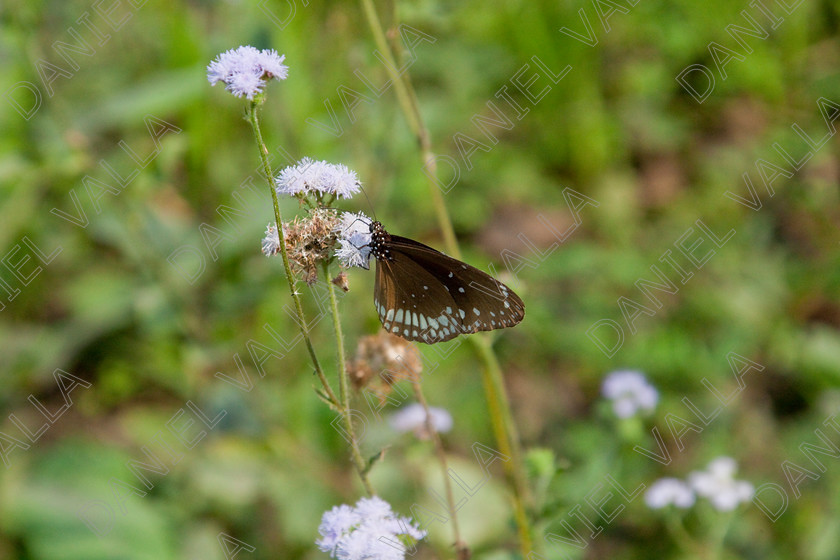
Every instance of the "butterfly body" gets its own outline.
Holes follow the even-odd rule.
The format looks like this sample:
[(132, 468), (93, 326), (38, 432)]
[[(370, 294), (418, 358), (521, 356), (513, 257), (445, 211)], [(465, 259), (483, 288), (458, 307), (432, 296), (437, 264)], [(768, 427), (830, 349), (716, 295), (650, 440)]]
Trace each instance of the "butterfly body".
[(378, 221), (370, 223), (370, 253), (377, 259), (374, 301), (381, 323), (386, 330), (408, 340), (414, 340), (430, 344), (450, 340), (461, 334), (512, 327), (524, 318), (524, 303), (511, 289), (480, 270), (414, 240), (389, 234)]

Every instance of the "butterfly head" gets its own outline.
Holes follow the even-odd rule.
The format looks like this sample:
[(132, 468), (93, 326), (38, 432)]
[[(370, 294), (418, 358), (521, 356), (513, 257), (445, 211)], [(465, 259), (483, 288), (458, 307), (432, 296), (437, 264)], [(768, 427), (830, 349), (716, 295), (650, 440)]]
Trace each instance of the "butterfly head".
[(389, 246), (390, 236), (379, 221), (371, 221), (370, 226), (371, 241), (370, 244), (371, 253), (377, 260), (393, 260), (393, 257), (391, 256)]

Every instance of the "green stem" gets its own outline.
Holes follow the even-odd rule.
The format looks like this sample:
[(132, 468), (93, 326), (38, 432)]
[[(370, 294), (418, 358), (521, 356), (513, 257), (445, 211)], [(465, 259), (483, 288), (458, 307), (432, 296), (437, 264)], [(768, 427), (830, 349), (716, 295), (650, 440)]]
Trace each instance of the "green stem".
[[(503, 464), (513, 488), (514, 516), (517, 524), (520, 548), (523, 558), (527, 558), (534, 544), (527, 512), (533, 505), (525, 474), (517, 429), (513, 420), (500, 366), (491, 346), (489, 337), (475, 335), (469, 338), (483, 364), (483, 382), (491, 415), (494, 435), (501, 452), (512, 458)], [(360, 0), (378, 48), (384, 57), (399, 103), (410, 128), (417, 138), (426, 174), (429, 179), (428, 186), (439, 226), (443, 234), (447, 251), (451, 256), (461, 259), (461, 254), (448, 212), (436, 180), (437, 170), (428, 131), (425, 127), (414, 90), (407, 72), (401, 76), (394, 70), (398, 67), (388, 43), (372, 0)], [(541, 550), (541, 541), (536, 541), (537, 553)]]
[(665, 521), (667, 529), (672, 539), (677, 545), (680, 550), (685, 556), (690, 557), (704, 558), (705, 556), (703, 548), (688, 532), (684, 526), (682, 518), (675, 512), (666, 512), (667, 517)]
[(409, 79), (407, 72), (402, 75), (396, 73), (397, 64), (387, 41), (372, 0), (361, 0), (367, 18), (379, 51), (386, 59), (387, 65), (399, 104), (411, 131), (417, 137), (426, 174), (430, 177), (431, 185), (430, 193), (438, 222), (444, 237), (445, 247), (450, 255), (460, 260), (461, 256), (454, 230), (439, 188), (431, 177), (436, 177), (437, 165), (432, 152), (430, 138), (427, 130), (424, 126), (418, 103)]
[(328, 382), (315, 353), (309, 334), (308, 328), (299, 294), (296, 288), (296, 280), (292, 272), (286, 248), (284, 228), (271, 168), (268, 158), (268, 151), (261, 134), (258, 116), (258, 102), (252, 101), (248, 108), (247, 114), (259, 148), (264, 173), (272, 198), (281, 255), (292, 298), (294, 302), (299, 327), (317, 374), (328, 397), (334, 406), (338, 406), (338, 401)]
[(717, 560), (721, 558), (723, 553), (725, 538), (733, 518), (733, 511), (726, 514), (717, 513), (712, 523), (711, 535), (707, 541), (706, 556), (709, 560)]
[(325, 281), (328, 289), (334, 328), (337, 344), (339, 383), (339, 392), (341, 403), (340, 413), (345, 424), (345, 428), (350, 441), (351, 453), (354, 465), (368, 494), (372, 497), (375, 493), (367, 475), (367, 467), (358, 444), (350, 412), (349, 395), (347, 377), (343, 333), (341, 326), (335, 288), (330, 278), (328, 261), (323, 261), (323, 268)]
[(434, 427), (428, 404), (417, 375), (412, 375), (411, 380), (416, 398), (423, 408), (425, 413), (425, 427), (434, 444), (435, 450), (441, 465), (447, 503), (453, 528), (454, 544), (457, 556), (460, 559), (470, 558), (471, 554), (469, 549), (465, 542), (461, 539), (453, 492), (449, 475), (449, 470), (444, 447), (437, 431)]
[(538, 553), (542, 550), (541, 542), (533, 543), (527, 511), (533, 508), (533, 501), (524, 471), (519, 435), (513, 418), (501, 368), (492, 347), (489, 336), (483, 335), (469, 337), (483, 364), (482, 375), (494, 435), (500, 452), (510, 457), (510, 461), (504, 462), (505, 471), (513, 486), (514, 492), (514, 512), (524, 558), (528, 558), (533, 546)]

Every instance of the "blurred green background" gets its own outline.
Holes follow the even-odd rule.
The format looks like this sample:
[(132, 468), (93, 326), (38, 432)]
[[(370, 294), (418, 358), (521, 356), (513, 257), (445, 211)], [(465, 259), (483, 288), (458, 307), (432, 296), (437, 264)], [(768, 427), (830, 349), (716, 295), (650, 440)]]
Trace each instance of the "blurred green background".
[[(595, 515), (584, 499), (610, 476), (629, 491), (663, 476), (684, 476), (720, 454), (737, 458), (740, 478), (784, 489), (789, 502), (772, 517), (750, 503), (728, 516), (698, 509), (685, 517), (689, 530), (703, 543), (711, 527), (729, 523), (724, 557), (829, 559), (840, 549), (840, 450), (840, 431), (825, 423), (840, 408), (840, 207), (838, 146), (832, 122), (840, 105), (840, 6), (831, 1), (771, 2), (538, 2), (422, 2), (379, 3), (378, 11), (404, 61), (409, 57), (396, 26), (414, 29), (412, 77), (435, 153), (454, 158), (461, 174), (444, 196), (468, 263), (501, 271), (526, 301), (527, 319), (495, 341), (526, 450), (533, 450), (540, 534), (562, 532), (564, 520), (585, 537), (585, 547), (547, 543), (544, 558), (678, 558), (683, 554), (667, 534), (667, 513), (649, 510), (638, 496), (612, 521)], [(11, 0), (3, 3), (0, 39), (0, 263), (0, 449), (0, 559), (223, 558), (241, 541), (240, 558), (326, 558), (313, 546), (322, 511), (363, 495), (330, 412), (313, 394), (314, 379), (303, 345), (291, 345), (264, 363), (265, 378), (252, 365), (253, 341), (280, 349), (264, 328), (267, 323), (291, 344), (296, 333), (280, 261), (262, 256), (259, 243), (272, 212), (242, 102), (206, 81), (205, 66), (222, 51), (247, 44), (285, 53), (290, 79), (269, 85), (262, 123), (276, 168), (305, 156), (346, 164), (359, 173), (377, 215), (390, 231), (443, 248), (418, 150), (392, 91), (376, 92), (388, 79), (359, 4), (340, 2), (92, 2)], [(475, 442), (494, 447), (477, 360), (466, 343), (421, 350), (441, 365), (423, 381), (430, 403), (452, 411), (456, 427), (444, 437), (455, 471), (471, 485), (483, 476), (470, 448)], [(391, 432), (382, 419), (367, 418), (364, 451), (391, 446), (372, 476), (379, 492), (405, 515), (415, 502), (437, 511), (438, 468), (429, 445)], [(466, 540), (479, 558), (516, 558), (515, 533), (498, 462), (489, 482), (459, 510)], [(604, 374), (618, 368), (639, 368), (660, 391), (660, 406), (645, 420), (619, 424), (598, 394)], [(351, 291), (341, 300), (348, 351), (379, 327), (372, 303), (372, 273), (351, 271)], [(625, 340), (608, 356), (586, 331), (604, 319), (622, 327)], [(514, 120), (493, 144), (470, 119), (491, 115), (489, 100)], [(756, 160), (791, 169), (774, 143), (797, 160), (814, 153), (792, 176), (780, 175), (766, 190)], [(437, 523), (417, 557), (451, 557), (449, 527)], [(636, 288), (640, 278), (658, 282), (652, 264), (677, 284), (673, 294), (656, 291), (661, 308)], [(710, 259), (698, 267), (679, 251), (704, 235), (697, 220), (719, 237), (735, 232), (720, 248), (708, 237), (692, 254)], [(335, 360), (329, 320), (314, 328), (314, 343), (332, 370)], [(720, 405), (706, 385), (734, 398), (705, 426), (683, 400), (708, 413)], [(656, 427), (673, 459), (666, 466), (632, 450), (657, 448)], [(728, 360), (734, 353), (758, 364), (738, 386)], [(706, 97), (701, 104), (675, 77), (692, 65), (703, 65), (685, 80)], [(465, 162), (456, 134), (483, 142)], [(821, 445), (821, 469), (799, 447)], [(605, 528), (594, 539), (574, 511)], [(533, 76), (538, 102), (516, 87)], [(731, 25), (750, 28), (750, 18), (769, 34), (733, 32)], [(341, 207), (372, 212), (362, 196)], [(304, 304), (316, 316), (318, 299), (307, 289)], [(693, 276), (683, 284), (669, 256)], [(528, 112), (519, 120), (503, 93)], [(296, 202), (284, 202), (285, 218), (298, 212)], [(542, 67), (556, 73), (572, 68), (558, 83)], [(612, 347), (608, 328), (595, 332)], [(167, 464), (154, 466), (150, 450)]]

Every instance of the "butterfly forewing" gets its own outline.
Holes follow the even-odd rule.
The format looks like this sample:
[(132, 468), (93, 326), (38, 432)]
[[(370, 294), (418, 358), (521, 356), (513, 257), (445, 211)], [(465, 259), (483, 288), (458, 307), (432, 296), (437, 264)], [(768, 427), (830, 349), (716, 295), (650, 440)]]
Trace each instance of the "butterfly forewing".
[[(431, 343), (450, 339), (464, 332), (454, 301), (435, 277), (411, 262), (398, 256), (392, 261), (382, 260), (377, 262), (375, 302), (380, 319), (386, 330), (409, 340), (419, 340)], [(401, 281), (406, 277), (411, 278), (411, 282)]]
[(513, 291), (484, 272), (413, 240), (387, 234), (376, 221), (371, 227), (373, 236), (372, 252), (377, 259), (376, 281), (374, 299), (378, 314), (385, 329), (406, 339), (432, 343), (449, 340), (463, 333), (492, 330), (514, 326), (524, 318), (524, 303)]

